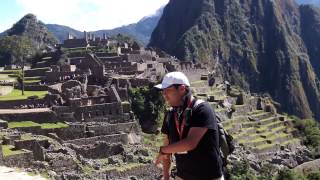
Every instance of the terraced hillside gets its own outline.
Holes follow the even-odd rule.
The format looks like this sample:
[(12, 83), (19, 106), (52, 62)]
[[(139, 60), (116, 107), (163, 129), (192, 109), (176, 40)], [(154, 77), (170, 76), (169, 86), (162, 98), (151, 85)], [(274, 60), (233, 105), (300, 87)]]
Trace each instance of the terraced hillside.
[(226, 85), (218, 85), (213, 87), (209, 87), (206, 81), (197, 81), (191, 83), (192, 88), (197, 97), (201, 99), (206, 99), (214, 109), (216, 113), (221, 119), (224, 127), (235, 139), (238, 144), (256, 154), (261, 158), (266, 158), (273, 153), (277, 151), (285, 148), (289, 149), (295, 145), (300, 144), (299, 134), (294, 127), (292, 122), (293, 120), (286, 116), (272, 111), (265, 106), (264, 106), (262, 97), (250, 95), (242, 92), (233, 87), (227, 92), (227, 88)]

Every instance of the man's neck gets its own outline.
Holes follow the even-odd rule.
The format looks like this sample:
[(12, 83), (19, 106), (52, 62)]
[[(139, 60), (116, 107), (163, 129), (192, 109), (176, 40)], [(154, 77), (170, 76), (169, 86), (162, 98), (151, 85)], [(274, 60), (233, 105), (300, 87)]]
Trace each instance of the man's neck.
[(193, 101), (194, 97), (190, 94), (187, 94), (181, 98), (181, 102), (179, 106), (173, 108), (182, 109), (182, 110), (186, 108), (187, 108), (188, 104), (192, 101)]

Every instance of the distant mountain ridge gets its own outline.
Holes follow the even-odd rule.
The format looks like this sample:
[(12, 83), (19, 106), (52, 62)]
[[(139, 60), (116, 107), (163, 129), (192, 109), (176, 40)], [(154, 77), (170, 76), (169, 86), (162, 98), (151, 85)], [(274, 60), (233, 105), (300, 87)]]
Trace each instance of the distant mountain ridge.
[[(161, 16), (163, 11), (163, 7), (162, 7), (153, 15), (142, 18), (139, 22), (120, 27), (114, 29), (106, 30), (101, 30), (90, 32), (95, 34), (96, 36), (101, 37), (105, 33), (109, 36), (115, 35), (120, 33), (123, 34), (128, 35), (134, 38), (140, 42), (145, 45), (149, 42), (151, 35), (152, 32), (156, 26)], [(60, 42), (63, 42), (67, 37), (68, 33), (78, 38), (82, 38), (83, 36), (83, 32), (77, 30), (66, 26), (54, 24), (46, 24), (47, 27), (52, 34), (58, 38)]]

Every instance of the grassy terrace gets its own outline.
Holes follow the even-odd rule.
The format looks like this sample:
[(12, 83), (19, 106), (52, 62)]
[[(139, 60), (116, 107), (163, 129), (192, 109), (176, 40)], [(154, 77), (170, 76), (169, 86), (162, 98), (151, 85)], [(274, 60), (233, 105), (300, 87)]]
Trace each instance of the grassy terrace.
[(15, 89), (9, 94), (4, 96), (0, 96), (0, 101), (4, 101), (17, 100), (21, 100), (26, 99), (30, 96), (38, 96), (40, 99), (45, 97), (46, 94), (48, 94), (48, 91), (24, 91), (25, 95), (22, 96), (21, 90)]
[(207, 85), (207, 81), (203, 80), (198, 80), (200, 81), (194, 81), (190, 83), (191, 85), (192, 86), (193, 86), (206, 83)]
[(3, 155), (4, 157), (14, 155), (26, 153), (25, 151), (21, 150), (16, 150), (15, 151), (14, 146), (10, 145), (2, 145), (2, 149)]
[(21, 71), (21, 69), (18, 69), (14, 70), (6, 70), (0, 71), (0, 74), (10, 74), (17, 73)]
[(23, 121), (21, 122), (9, 122), (8, 125), (9, 128), (15, 128), (28, 127), (32, 127), (41, 126), (41, 129), (50, 129), (67, 128), (68, 126), (68, 124), (62, 122), (54, 123), (36, 123), (32, 121)]
[(39, 126), (40, 124), (30, 121), (24, 121), (20, 122), (9, 122), (8, 125), (9, 128), (13, 128), (26, 127), (32, 127)]
[(69, 127), (69, 125), (61, 122), (57, 122), (59, 123), (44, 123), (40, 124), (42, 129), (54, 129), (65, 128)]
[(16, 78), (9, 76), (11, 75), (5, 74), (0, 74), (0, 80), (16, 80)]
[(38, 83), (42, 80), (36, 79), (32, 80), (27, 80), (23, 81), (27, 84), (34, 83)]

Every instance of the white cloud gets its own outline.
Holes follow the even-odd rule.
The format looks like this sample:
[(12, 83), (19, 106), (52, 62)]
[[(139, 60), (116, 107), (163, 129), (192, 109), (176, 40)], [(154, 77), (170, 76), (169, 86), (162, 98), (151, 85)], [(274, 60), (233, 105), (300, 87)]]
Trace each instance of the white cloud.
[(29, 13), (35, 14), (39, 19), (45, 23), (53, 23), (70, 26), (71, 27), (82, 31), (85, 30), (90, 31), (102, 29), (108, 29), (136, 22), (145, 16), (152, 14), (163, 5), (167, 4), (169, 0), (53, 0), (17, 0), (18, 5), (20, 5), (24, 14)]

